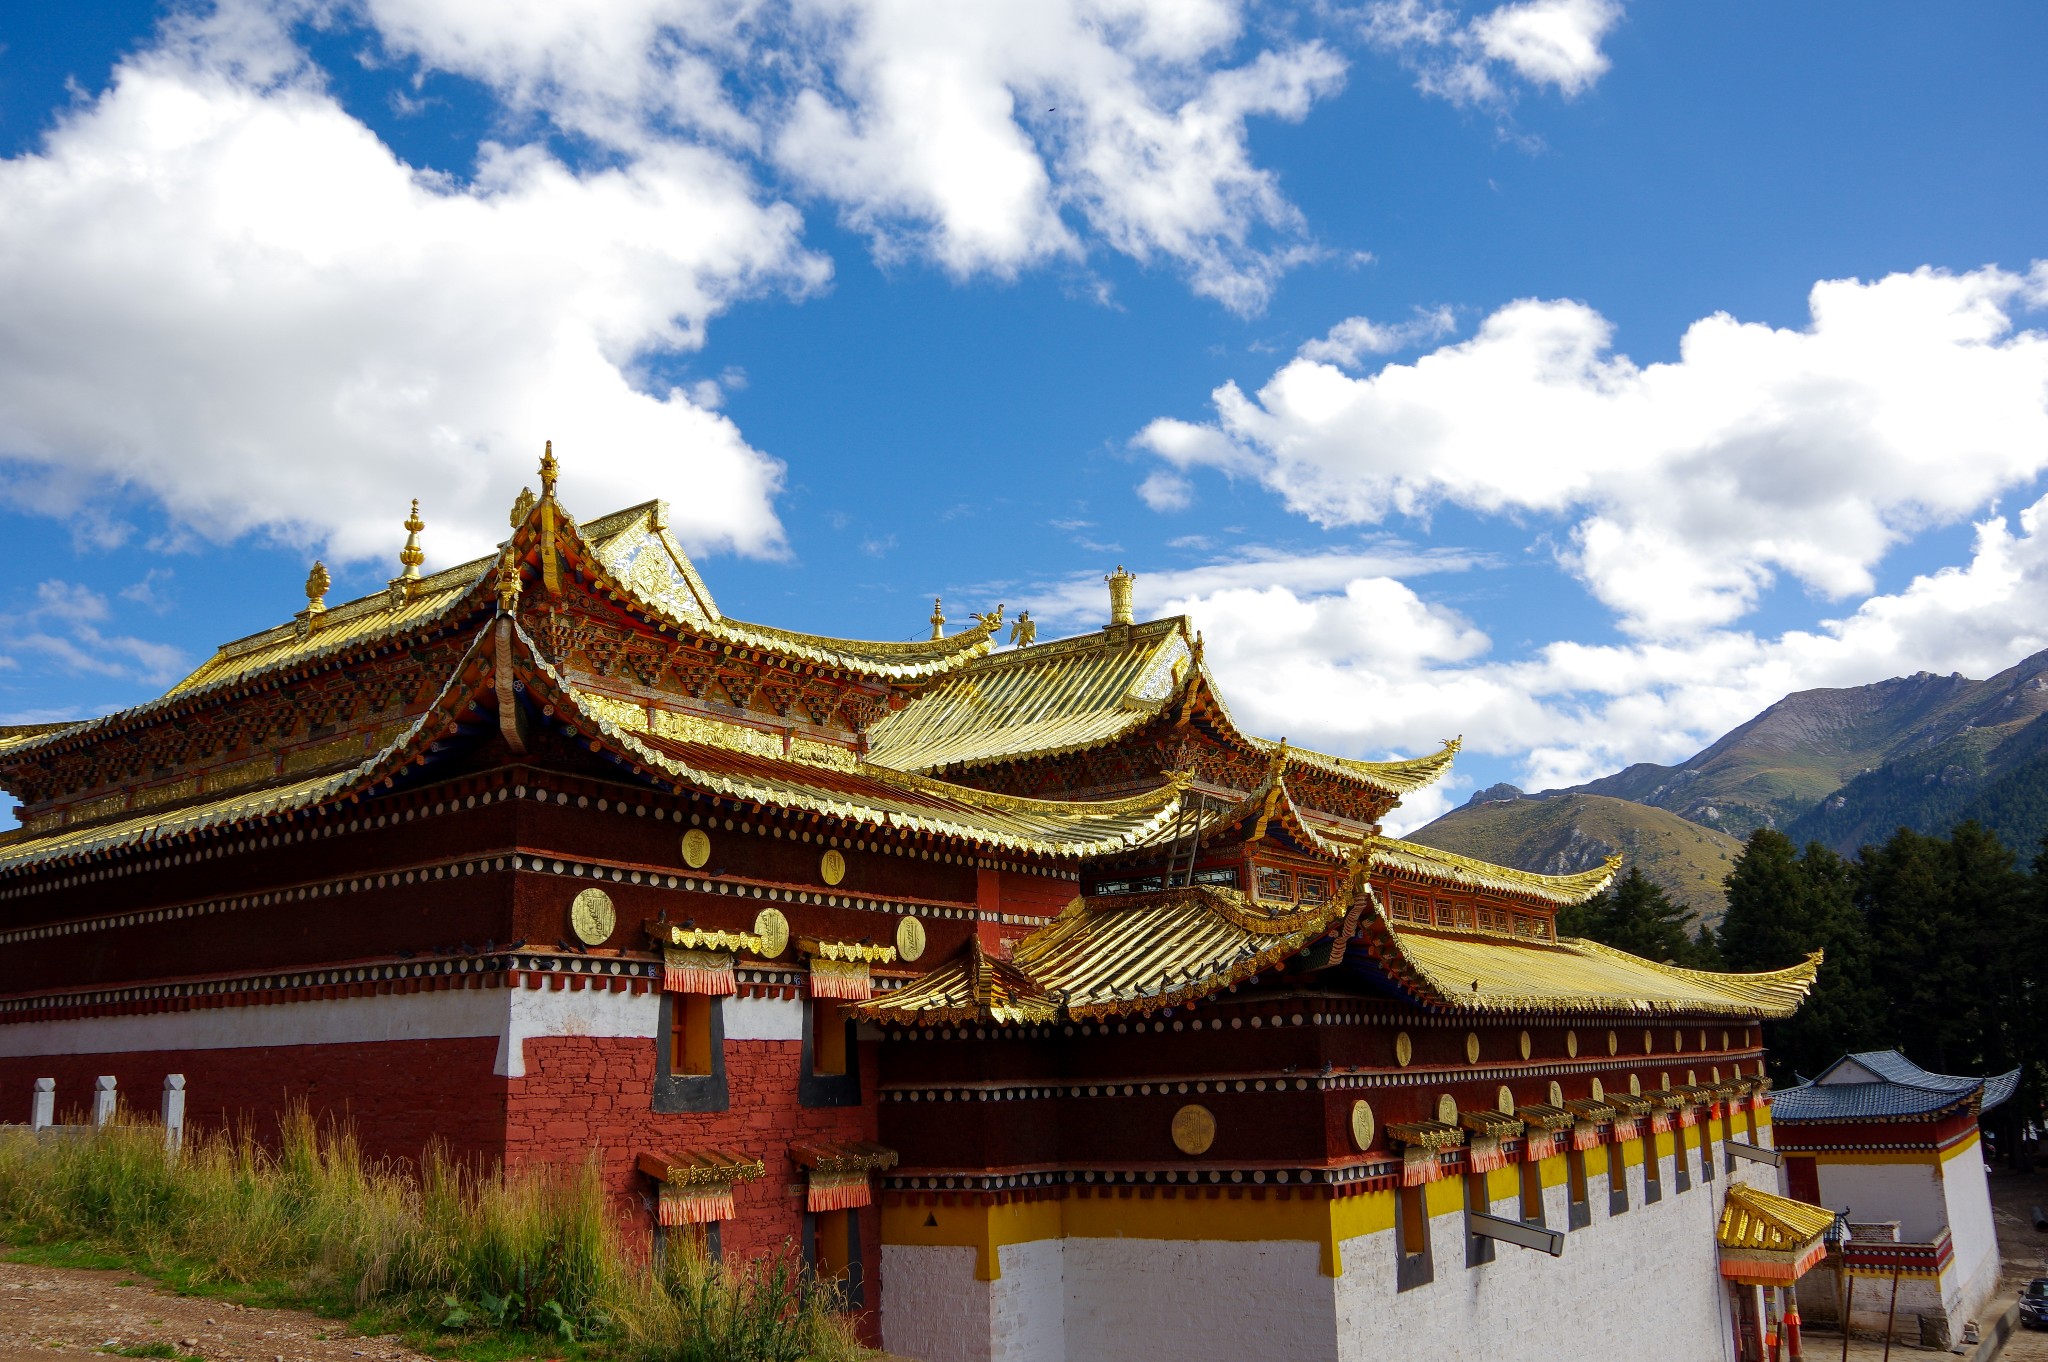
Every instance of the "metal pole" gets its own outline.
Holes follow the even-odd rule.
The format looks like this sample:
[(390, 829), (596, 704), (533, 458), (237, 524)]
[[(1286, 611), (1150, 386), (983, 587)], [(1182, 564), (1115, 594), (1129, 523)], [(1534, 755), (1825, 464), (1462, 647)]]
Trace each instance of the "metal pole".
[(1901, 1269), (1895, 1266), (1892, 1286), (1890, 1304), (1888, 1311), (1883, 1358), (1883, 1362), (1889, 1362), (1892, 1339), (1892, 1330), (1895, 1317), (1897, 1295)]
[[(1847, 1278), (1847, 1287), (1844, 1297), (1841, 1316), (1842, 1342), (1841, 1362), (1848, 1362), (1849, 1336), (1855, 1278), (1850, 1274)], [(1843, 1251), (1846, 1258), (1846, 1243)]]

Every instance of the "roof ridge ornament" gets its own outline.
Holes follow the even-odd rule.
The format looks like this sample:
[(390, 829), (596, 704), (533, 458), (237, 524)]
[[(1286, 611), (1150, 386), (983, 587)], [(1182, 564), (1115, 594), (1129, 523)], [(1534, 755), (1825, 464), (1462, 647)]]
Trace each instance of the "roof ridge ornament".
[(944, 632), (946, 621), (942, 607), (942, 598), (935, 595), (933, 611), (928, 621), (931, 627), (931, 640), (936, 641), (942, 640), (945, 636)]
[(400, 553), (401, 573), (389, 582), (390, 604), (395, 607), (415, 597), (418, 593), (421, 577), (419, 569), (424, 560), (424, 553), (419, 541), (419, 536), (426, 526), (420, 515), (418, 498), (412, 498), (410, 511), (402, 526), (409, 532)]
[(1130, 626), (1134, 623), (1133, 600), (1133, 589), (1136, 577), (1119, 564), (1113, 574), (1106, 575), (1104, 579), (1109, 586), (1111, 603), (1110, 626)]
[(550, 438), (544, 444), (544, 452), (539, 467), (539, 474), (541, 482), (541, 498), (545, 500), (554, 500), (557, 479), (559, 474), (559, 465), (552, 452), (552, 442)]
[(331, 577), (323, 562), (316, 559), (307, 578), (304, 589), (308, 600), (306, 612), (309, 617), (322, 614), (328, 609), (323, 598), (331, 585)]
[(523, 587), (523, 583), (518, 552), (511, 543), (507, 543), (498, 562), (495, 583), (495, 587), (501, 614), (510, 615), (516, 611), (517, 603)]
[(510, 514), (510, 524), (515, 529), (523, 525), (531, 513), (538, 500), (530, 488), (523, 486), (512, 507)]

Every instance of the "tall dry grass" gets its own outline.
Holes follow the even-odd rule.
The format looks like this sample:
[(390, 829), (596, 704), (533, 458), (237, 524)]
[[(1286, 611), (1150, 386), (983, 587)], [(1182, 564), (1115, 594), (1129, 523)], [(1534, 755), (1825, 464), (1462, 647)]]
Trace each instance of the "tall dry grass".
[(284, 1118), (276, 1142), (258, 1141), (250, 1131), (190, 1135), (179, 1157), (167, 1156), (158, 1128), (117, 1124), (79, 1138), (37, 1138), (18, 1129), (0, 1134), (0, 1233), (15, 1243), (70, 1243), (205, 1285), (259, 1287), (270, 1297), (341, 1312), (371, 1310), (422, 1328), (448, 1327), (474, 1333), (547, 1334), (641, 1362), (846, 1360), (861, 1356), (831, 1291), (782, 1264), (724, 1266), (679, 1245), (655, 1271), (633, 1260), (619, 1240), (594, 1159), (573, 1170), (490, 1176), (429, 1151), (415, 1175), (366, 1160), (346, 1127), (323, 1127), (298, 1111)]

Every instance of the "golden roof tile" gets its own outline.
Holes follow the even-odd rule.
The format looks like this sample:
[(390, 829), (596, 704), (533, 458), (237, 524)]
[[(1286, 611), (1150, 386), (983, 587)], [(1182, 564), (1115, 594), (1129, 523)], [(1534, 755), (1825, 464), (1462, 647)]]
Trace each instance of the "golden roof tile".
[(1826, 1256), (1825, 1235), (1837, 1220), (1834, 1211), (1763, 1191), (1736, 1181), (1728, 1184), (1717, 1235), (1721, 1276), (1750, 1284), (1789, 1284)]
[(1648, 961), (1591, 941), (1567, 939), (1555, 943), (1448, 935), (1395, 926), (1382, 920), (1375, 940), (1367, 943), (1397, 977), (1430, 1003), (1454, 1010), (1486, 1013), (1577, 1012), (1779, 1018), (1793, 1014), (1812, 986), (1821, 958), (1818, 951), (1796, 967), (1758, 974), (1727, 974), (1693, 970)]
[(1011, 962), (987, 954), (977, 937), (973, 937), (958, 955), (926, 972), (913, 983), (853, 1008), (856, 1014), (869, 1019), (935, 1024), (980, 1020), (1009, 1024), (1047, 1023), (1058, 1019), (1058, 1007), (1037, 983)]
[(1398, 1146), (1434, 1152), (1464, 1146), (1467, 1132), (1461, 1127), (1434, 1120), (1420, 1120), (1409, 1122), (1394, 1122), (1387, 1125), (1386, 1132), (1391, 1142)]
[(1470, 890), (1495, 892), (1560, 906), (1582, 904), (1607, 886), (1619, 868), (1621, 856), (1611, 857), (1598, 869), (1558, 876), (1515, 870), (1402, 839), (1378, 838), (1374, 844), (1371, 863), (1374, 872)]

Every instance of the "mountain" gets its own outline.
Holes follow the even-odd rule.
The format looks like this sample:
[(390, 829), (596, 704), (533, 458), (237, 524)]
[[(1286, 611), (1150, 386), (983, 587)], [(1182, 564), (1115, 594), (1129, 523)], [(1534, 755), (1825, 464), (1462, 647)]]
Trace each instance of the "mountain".
[(1964, 807), (2009, 774), (2048, 750), (2048, 728), (2035, 728), (2048, 706), (2048, 653), (2044, 651), (1984, 681), (1924, 672), (1860, 687), (1803, 691), (1789, 695), (1685, 762), (1670, 767), (1645, 763), (1557, 794), (1602, 794), (1659, 808), (1740, 838), (1761, 825), (1782, 828), (1797, 839), (1816, 838), (1847, 852), (1901, 824), (1944, 832)]
[(1734, 838), (1659, 808), (1599, 794), (1569, 793), (1530, 797), (1509, 784), (1481, 791), (1468, 803), (1408, 835), (1411, 841), (1517, 868), (1548, 873), (1569, 873), (1597, 866), (1617, 851), (1699, 919), (1717, 924), (1724, 910), (1723, 881), (1741, 847)]

